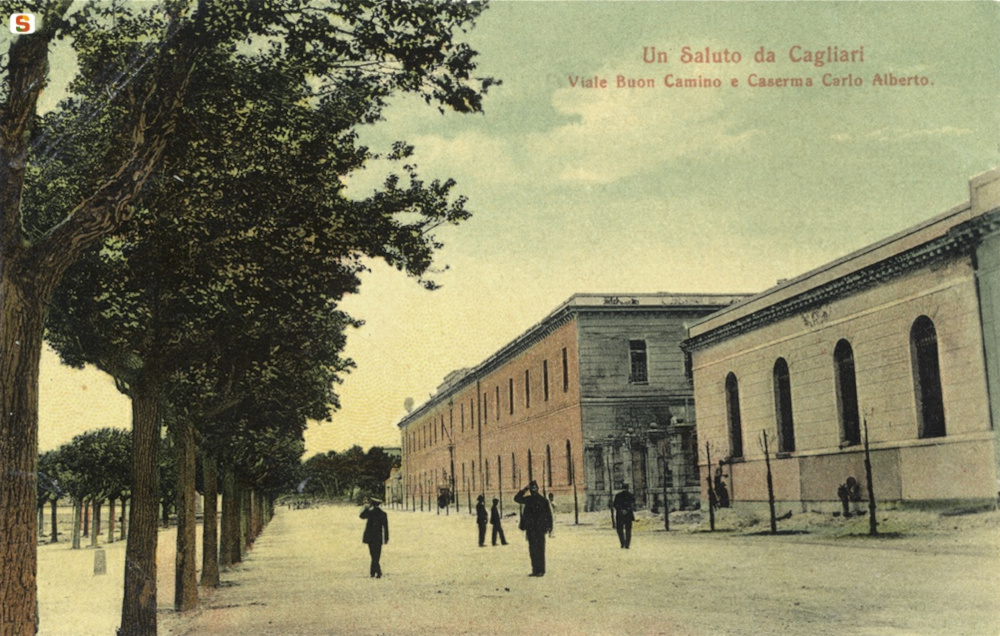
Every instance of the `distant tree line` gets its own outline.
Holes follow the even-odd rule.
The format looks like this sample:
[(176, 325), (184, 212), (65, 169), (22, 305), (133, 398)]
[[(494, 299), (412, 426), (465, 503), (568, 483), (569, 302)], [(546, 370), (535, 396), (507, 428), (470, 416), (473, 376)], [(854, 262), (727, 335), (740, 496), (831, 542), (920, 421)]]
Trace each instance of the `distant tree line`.
[(342, 453), (334, 451), (314, 455), (304, 462), (302, 468), (303, 479), (300, 483), (299, 493), (330, 500), (345, 498), (358, 502), (369, 496), (383, 497), (385, 483), (393, 466), (399, 464), (397, 459), (385, 453), (381, 447), (372, 447), (366, 454), (360, 446), (355, 445)]

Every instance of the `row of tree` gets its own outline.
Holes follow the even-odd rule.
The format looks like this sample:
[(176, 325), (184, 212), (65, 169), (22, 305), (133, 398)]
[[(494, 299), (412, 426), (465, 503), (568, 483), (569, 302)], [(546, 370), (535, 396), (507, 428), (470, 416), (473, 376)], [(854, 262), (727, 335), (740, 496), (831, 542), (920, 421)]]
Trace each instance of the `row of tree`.
[(385, 482), (397, 460), (387, 454), (379, 447), (372, 447), (366, 454), (361, 447), (356, 445), (341, 453), (331, 451), (314, 455), (304, 462), (302, 468), (303, 479), (299, 482), (298, 492), (303, 495), (330, 500), (341, 498), (363, 498), (367, 496), (384, 496)]
[[(68, 498), (73, 504), (72, 546), (75, 550), (81, 547), (81, 536), (88, 535), (90, 515), (86, 514), (88, 504), (92, 507), (94, 526), (91, 536), (93, 545), (97, 544), (100, 527), (101, 506), (105, 502), (109, 503), (108, 524), (108, 542), (112, 541), (116, 518), (115, 505), (119, 501), (124, 512), (130, 490), (131, 435), (125, 430), (106, 428), (80, 435), (58, 449), (43, 453), (38, 460), (38, 495), (39, 525), (43, 520), (42, 515), (47, 504), (51, 506), (51, 525), (50, 542), (58, 542), (57, 507), (60, 501)], [(121, 523), (121, 537), (125, 538), (126, 524)]]
[[(378, 122), (391, 95), (412, 92), (443, 109), (476, 112), (492, 79), (473, 77), (475, 52), (457, 40), (484, 8), (484, 3), (275, 0), (166, 0), (155, 3), (73, 3), (63, 0), (42, 4), (37, 33), (19, 36), (0, 52), (0, 476), (0, 636), (20, 636), (36, 632), (36, 493), (38, 364), (44, 335), (68, 365), (90, 364), (108, 373), (132, 402), (131, 503), (120, 635), (156, 634), (156, 558), (160, 431), (165, 425), (176, 453), (178, 539), (176, 608), (183, 610), (196, 605), (194, 499), (197, 457), (204, 463), (205, 527), (214, 533), (217, 492), (223, 490), (223, 561), (241, 548), (226, 542), (229, 505), (252, 511), (244, 537), (259, 533), (267, 496), (294, 475), (307, 420), (324, 420), (339, 405), (334, 387), (353, 364), (341, 355), (347, 328), (360, 324), (338, 308), (343, 295), (357, 292), (367, 259), (380, 259), (423, 281), (439, 246), (433, 230), (469, 217), (452, 181), (424, 182), (408, 160), (413, 149), (399, 141), (387, 156), (400, 170), (365, 198), (348, 197), (343, 180), (376, 156), (357, 142), (357, 127)], [(78, 71), (57, 108), (38, 114), (38, 98), (49, 80), (49, 55), (58, 40), (74, 49)], [(22, 10), (13, 0), (0, 0), (0, 15)]]

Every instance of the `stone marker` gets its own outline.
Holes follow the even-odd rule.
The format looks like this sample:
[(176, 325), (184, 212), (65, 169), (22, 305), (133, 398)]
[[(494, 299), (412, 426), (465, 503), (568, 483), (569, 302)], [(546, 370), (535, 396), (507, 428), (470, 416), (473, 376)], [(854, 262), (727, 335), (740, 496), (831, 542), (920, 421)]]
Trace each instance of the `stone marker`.
[(95, 549), (94, 570), (94, 575), (102, 575), (106, 574), (106, 557), (105, 552), (102, 548)]

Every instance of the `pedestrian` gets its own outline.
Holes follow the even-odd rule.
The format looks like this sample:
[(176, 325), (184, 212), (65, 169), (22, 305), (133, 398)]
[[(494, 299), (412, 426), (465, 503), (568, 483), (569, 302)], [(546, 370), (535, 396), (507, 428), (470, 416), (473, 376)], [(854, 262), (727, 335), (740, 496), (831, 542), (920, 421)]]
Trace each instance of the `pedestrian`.
[(621, 491), (614, 498), (613, 505), (615, 510), (616, 522), (616, 528), (620, 543), (621, 548), (629, 549), (631, 540), (635, 501), (634, 495), (630, 492), (628, 484), (624, 484)]
[(498, 509), (499, 499), (493, 498), (490, 516), (490, 523), (492, 527), (492, 545), (496, 547), (498, 536), (502, 545), (507, 545), (501, 523), (501, 516)]
[(727, 486), (726, 486), (724, 481), (720, 481), (717, 486), (718, 506), (720, 508), (730, 508), (730, 498)]
[(484, 495), (480, 494), (477, 498), (476, 510), (478, 533), (479, 547), (485, 547), (486, 525), (487, 527), (488, 517), (484, 501)]
[(387, 517), (386, 513), (380, 508), (381, 500), (374, 498), (369, 498), (368, 503), (360, 514), (360, 518), (367, 519), (362, 542), (368, 544), (371, 559), (370, 570), (370, 577), (381, 578), (382, 572), (380, 565), (380, 558), (383, 544), (389, 544), (389, 533)]
[(552, 532), (553, 526), (553, 520), (549, 502), (538, 491), (538, 485), (536, 481), (531, 481), (528, 487), (521, 490), (514, 496), (514, 502), (523, 505), (520, 525), (520, 529), (524, 530), (529, 547), (529, 552), (532, 569), (530, 576), (540, 577), (545, 575), (545, 535)]

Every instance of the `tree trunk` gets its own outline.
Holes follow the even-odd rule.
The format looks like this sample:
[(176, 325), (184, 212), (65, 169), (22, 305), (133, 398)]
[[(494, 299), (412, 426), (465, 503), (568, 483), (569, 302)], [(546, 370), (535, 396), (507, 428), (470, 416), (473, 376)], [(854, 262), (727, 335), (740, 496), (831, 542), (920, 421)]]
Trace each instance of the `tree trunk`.
[(215, 459), (206, 455), (203, 460), (204, 496), (203, 527), (203, 553), (201, 583), (203, 587), (213, 588), (219, 586), (218, 529), (218, 473)]
[(90, 537), (90, 519), (91, 507), (84, 498), (81, 502), (82, 510), (82, 521), (83, 525), (82, 530), (82, 537)]
[(108, 534), (107, 541), (109, 544), (114, 542), (115, 518), (115, 511), (116, 513), (115, 505), (116, 501), (112, 496), (108, 501), (109, 506), (108, 519)]
[(237, 481), (237, 487), (239, 506), (239, 538), (240, 562), (244, 559), (251, 542), (250, 533), (250, 490), (246, 488), (242, 482)]
[(96, 498), (93, 502), (93, 524), (91, 536), (91, 546), (96, 547), (98, 546), (101, 529), (100, 528), (100, 516), (102, 500)]
[(83, 504), (81, 500), (73, 500), (73, 519), (72, 542), (72, 549), (81, 549), (81, 534), (82, 508)]
[(240, 514), (240, 505), (234, 476), (228, 471), (224, 474), (222, 483), (223, 491), (221, 529), (221, 547), (219, 559), (220, 566), (231, 566), (237, 563), (241, 562), (239, 520)]
[(58, 527), (57, 523), (58, 509), (58, 501), (54, 500), (51, 503), (51, 534), (50, 543), (58, 543)]
[(196, 521), (195, 501), (196, 453), (193, 426), (187, 421), (177, 420), (173, 430), (177, 449), (177, 523), (175, 569), (175, 586), (174, 605), (176, 611), (185, 611), (196, 608), (198, 604), (196, 557)]
[(20, 214), (31, 120), (35, 113), (35, 105), (47, 72), (47, 49), (53, 33), (42, 28), (38, 39), (20, 38), (10, 45), (5, 56), (4, 73), (9, 81), (4, 102), (0, 107), (0, 477), (0, 588), (0, 636), (16, 636), (35, 634), (37, 627), (36, 575), (37, 571), (36, 465), (38, 453), (38, 385), (45, 308), (59, 275), (33, 261), (31, 249), (23, 238)]
[(157, 458), (160, 434), (158, 405), (160, 397), (159, 385), (154, 381), (144, 378), (132, 386), (133, 436), (133, 467), (130, 529), (127, 542), (123, 605), (119, 636), (151, 636), (156, 634), (157, 589), (156, 585), (157, 515), (158, 492), (157, 487)]
[(125, 540), (127, 536), (128, 517), (127, 502), (127, 498), (122, 497), (121, 502), (121, 519), (120, 536), (120, 540)]

